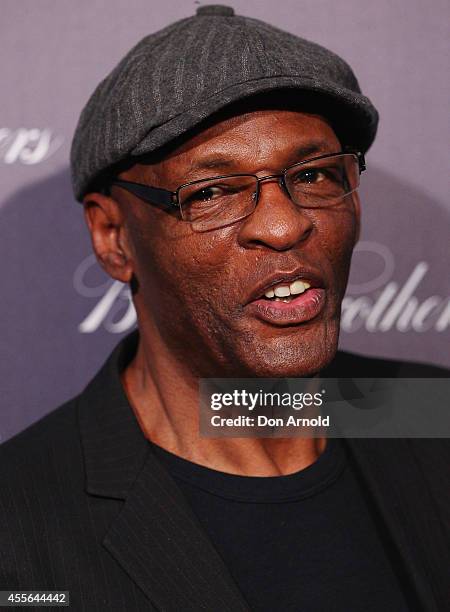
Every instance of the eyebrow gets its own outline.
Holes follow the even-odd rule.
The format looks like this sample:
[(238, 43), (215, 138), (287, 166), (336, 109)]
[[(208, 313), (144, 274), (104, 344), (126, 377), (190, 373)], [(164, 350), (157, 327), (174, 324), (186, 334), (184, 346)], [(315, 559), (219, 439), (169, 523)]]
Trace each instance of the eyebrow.
[[(194, 173), (197, 171), (207, 169), (226, 169), (231, 168), (236, 165), (236, 160), (225, 155), (218, 154), (193, 162), (189, 170), (189, 171)], [(292, 159), (300, 161), (309, 157), (316, 155), (338, 152), (330, 148), (330, 143), (326, 140), (317, 140), (304, 145), (301, 145), (293, 151)]]
[(233, 159), (218, 155), (219, 156), (209, 157), (204, 159), (193, 163), (191, 167), (191, 170), (211, 169), (231, 167), (235, 163)]
[(296, 156), (303, 159), (308, 158), (315, 155), (325, 154), (337, 152), (334, 147), (330, 147), (329, 141), (325, 140), (317, 140), (301, 146), (295, 151)]

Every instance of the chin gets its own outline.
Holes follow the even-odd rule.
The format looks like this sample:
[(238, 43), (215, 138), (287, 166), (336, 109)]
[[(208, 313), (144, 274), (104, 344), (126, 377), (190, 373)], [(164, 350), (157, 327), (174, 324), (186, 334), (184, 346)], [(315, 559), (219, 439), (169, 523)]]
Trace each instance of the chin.
[(339, 323), (334, 323), (326, 325), (322, 324), (319, 329), (312, 325), (310, 329), (300, 328), (295, 329), (291, 328), (278, 329), (273, 335), (259, 340), (255, 335), (251, 338), (247, 337), (245, 351), (236, 362), (242, 364), (242, 373), (237, 376), (241, 377), (292, 378), (313, 376), (323, 369), (333, 360), (337, 351), (339, 335)]

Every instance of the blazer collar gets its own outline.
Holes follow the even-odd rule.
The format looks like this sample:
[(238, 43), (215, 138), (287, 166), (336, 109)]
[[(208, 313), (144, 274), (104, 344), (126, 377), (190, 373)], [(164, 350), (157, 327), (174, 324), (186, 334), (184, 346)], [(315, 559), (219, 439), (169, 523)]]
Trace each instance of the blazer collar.
[(249, 612), (249, 608), (226, 567), (205, 533), (177, 485), (152, 452), (127, 399), (120, 380), (120, 372), (135, 352), (138, 339), (137, 333), (132, 333), (117, 347), (101, 370), (79, 398), (78, 414), (86, 476), (86, 491), (92, 495), (125, 500), (124, 505), (112, 522), (102, 540), (103, 545), (158, 609), (168, 612), (186, 611)]
[(135, 353), (138, 341), (138, 332), (133, 332), (118, 345), (100, 370), (79, 398), (78, 414), (82, 448), (84, 455), (86, 479), (86, 491), (91, 494), (120, 499), (125, 499), (129, 489), (146, 458), (149, 446), (129, 403), (120, 380), (120, 373)]

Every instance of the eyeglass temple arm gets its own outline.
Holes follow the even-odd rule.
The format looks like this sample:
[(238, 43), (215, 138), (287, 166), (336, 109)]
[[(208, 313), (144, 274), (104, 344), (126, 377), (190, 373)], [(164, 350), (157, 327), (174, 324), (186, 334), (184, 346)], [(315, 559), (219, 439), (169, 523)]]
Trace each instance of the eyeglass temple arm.
[(355, 150), (355, 148), (351, 146), (344, 146), (342, 152), (345, 153), (350, 153), (356, 155), (358, 159), (360, 173), (367, 169), (366, 168), (365, 158), (363, 153), (361, 151)]
[(362, 153), (358, 153), (359, 169), (361, 174), (365, 169), (366, 171), (366, 166), (364, 154)]
[(132, 182), (117, 179), (110, 182), (110, 185), (115, 185), (121, 187), (126, 190), (149, 203), (156, 205), (164, 209), (169, 209), (178, 208), (178, 206), (174, 200), (174, 193), (165, 189), (157, 188)]

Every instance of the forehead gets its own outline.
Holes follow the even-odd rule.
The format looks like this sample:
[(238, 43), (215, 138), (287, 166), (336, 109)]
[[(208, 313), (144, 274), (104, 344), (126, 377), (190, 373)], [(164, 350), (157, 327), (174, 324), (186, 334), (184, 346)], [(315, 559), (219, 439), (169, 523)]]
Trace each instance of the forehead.
[(340, 143), (329, 121), (323, 116), (307, 112), (281, 109), (259, 109), (238, 113), (218, 119), (189, 137), (151, 167), (160, 177), (185, 180), (200, 174), (228, 169), (232, 171), (249, 170), (255, 171), (265, 167), (280, 167), (307, 158), (340, 150)]
[(288, 110), (269, 109), (265, 110), (257, 110), (231, 116), (218, 121), (192, 137), (176, 150), (177, 155), (200, 149), (211, 149), (236, 145), (245, 148), (255, 148), (268, 149), (272, 147), (273, 143), (289, 145), (291, 141), (301, 141), (306, 144), (308, 140), (322, 141), (325, 146), (328, 140), (333, 146), (337, 139), (333, 129), (327, 120), (319, 115), (297, 111)]

